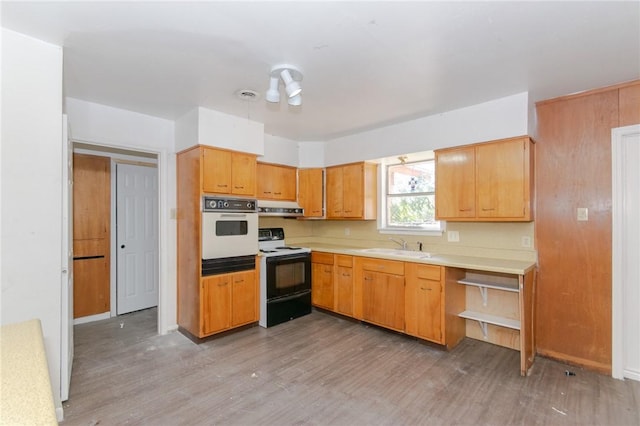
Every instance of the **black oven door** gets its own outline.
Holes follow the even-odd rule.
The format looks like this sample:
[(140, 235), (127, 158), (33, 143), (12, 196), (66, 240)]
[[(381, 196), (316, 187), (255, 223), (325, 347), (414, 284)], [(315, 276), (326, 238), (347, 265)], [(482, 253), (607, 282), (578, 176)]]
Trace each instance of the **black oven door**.
[(311, 288), (311, 258), (310, 253), (301, 253), (297, 254), (280, 256), (274, 256), (266, 258), (266, 266), (267, 300), (285, 297), (305, 292), (310, 292)]

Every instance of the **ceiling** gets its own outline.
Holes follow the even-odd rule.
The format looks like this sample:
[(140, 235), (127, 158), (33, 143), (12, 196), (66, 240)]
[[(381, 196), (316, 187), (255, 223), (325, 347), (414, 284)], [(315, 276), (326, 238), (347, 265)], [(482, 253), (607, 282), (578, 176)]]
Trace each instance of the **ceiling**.
[[(64, 47), (64, 88), (66, 96), (174, 120), (195, 107), (200, 106), (264, 123), (266, 133), (297, 141), (319, 141), (411, 119), (431, 115), (526, 91), (535, 101), (640, 78), (640, 2), (436, 2), (426, 1), (280, 2), (268, 1), (148, 2), (56, 2), (2, 1), (2, 26)], [(299, 107), (267, 103), (264, 99), (272, 66), (282, 63), (294, 64), (303, 71), (303, 104)], [(263, 98), (253, 101), (242, 100), (234, 95), (240, 88), (258, 91)]]

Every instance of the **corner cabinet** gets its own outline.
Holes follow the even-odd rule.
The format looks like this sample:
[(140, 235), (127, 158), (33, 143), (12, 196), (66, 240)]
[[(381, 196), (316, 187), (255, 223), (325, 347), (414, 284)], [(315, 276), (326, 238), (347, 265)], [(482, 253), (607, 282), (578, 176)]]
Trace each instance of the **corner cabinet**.
[(377, 215), (377, 164), (362, 162), (330, 167), (326, 167), (326, 203), (328, 219), (349, 219), (372, 220), (376, 219)]
[(213, 193), (255, 197), (256, 195), (256, 174), (257, 156), (252, 154), (238, 152), (208, 147), (200, 147), (202, 154), (202, 190), (206, 193)]
[(533, 221), (534, 149), (533, 141), (527, 136), (513, 138), (435, 151), (436, 165), (436, 218), (440, 220), (459, 221)]
[(298, 195), (297, 200), (299, 204), (304, 210), (304, 218), (322, 218), (324, 215), (324, 169), (320, 168), (314, 168), (312, 169), (298, 169)]

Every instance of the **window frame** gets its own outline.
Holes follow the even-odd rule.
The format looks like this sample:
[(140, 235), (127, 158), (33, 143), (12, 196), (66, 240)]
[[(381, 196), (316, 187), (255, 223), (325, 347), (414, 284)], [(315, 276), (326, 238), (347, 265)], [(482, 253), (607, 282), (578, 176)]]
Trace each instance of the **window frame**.
[(392, 196), (388, 193), (390, 167), (397, 166), (403, 164), (411, 164), (431, 162), (435, 162), (435, 158), (427, 158), (417, 159), (413, 161), (406, 161), (382, 162), (378, 178), (379, 184), (379, 196), (380, 202), (378, 208), (378, 231), (382, 234), (397, 234), (414, 235), (441, 236), (446, 229), (446, 221), (436, 221), (436, 224), (421, 226), (406, 226), (398, 227), (389, 225), (387, 215), (389, 199), (405, 196), (418, 195), (429, 195), (433, 194), (435, 204), (435, 186), (433, 193), (427, 192), (400, 194)]

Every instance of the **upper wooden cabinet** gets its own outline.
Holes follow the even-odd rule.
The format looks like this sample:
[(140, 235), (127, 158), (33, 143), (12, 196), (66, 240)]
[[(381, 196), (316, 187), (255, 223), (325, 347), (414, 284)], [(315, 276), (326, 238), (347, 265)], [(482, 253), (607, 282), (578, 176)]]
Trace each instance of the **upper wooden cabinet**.
[(202, 191), (208, 193), (213, 193), (252, 196), (256, 196), (256, 155), (207, 147), (202, 147)]
[(377, 164), (360, 162), (356, 163), (326, 168), (326, 189), (327, 219), (361, 219), (365, 220), (376, 219), (377, 211)]
[(298, 169), (298, 203), (304, 210), (304, 217), (320, 218), (324, 216), (324, 211), (323, 207), (324, 201), (324, 169), (320, 168), (315, 168), (311, 169)]
[(281, 200), (296, 201), (296, 168), (287, 166), (262, 163), (257, 163), (257, 175), (259, 178), (257, 181), (257, 197), (261, 199)]
[(436, 219), (455, 221), (533, 221), (532, 198), (534, 181), (533, 176), (534, 166), (533, 143), (529, 137), (525, 136), (436, 151)]

